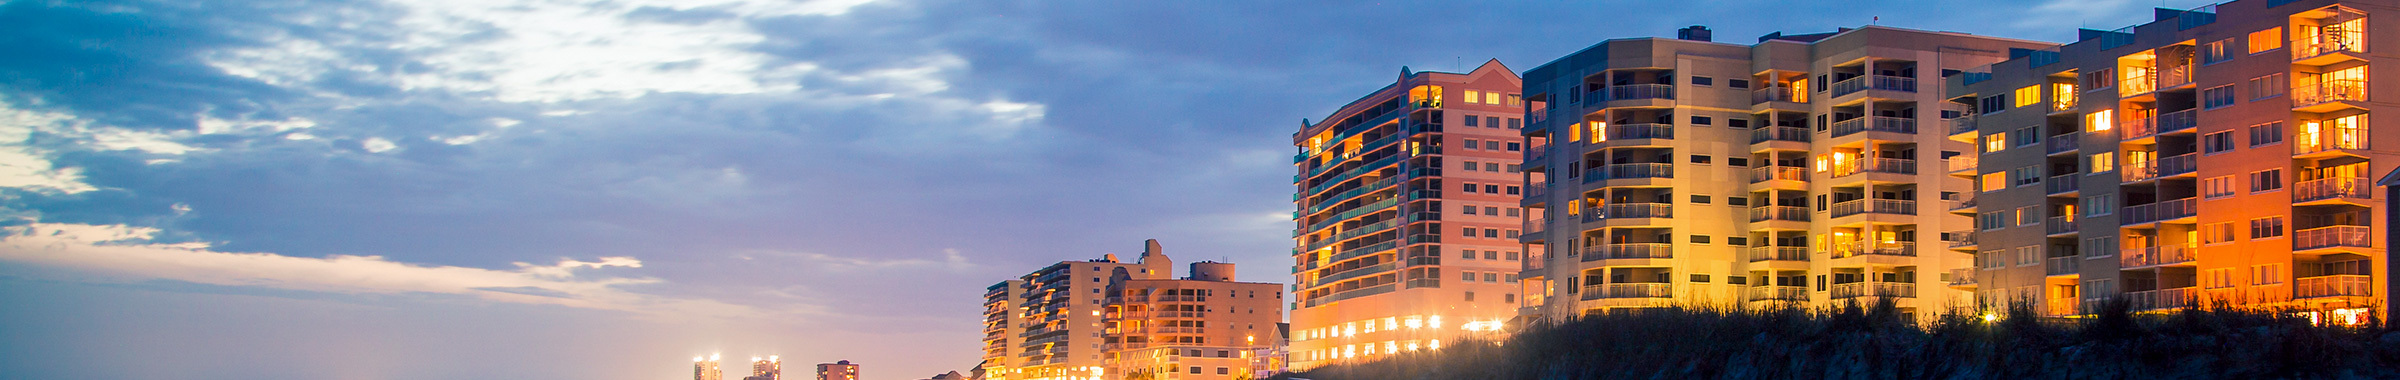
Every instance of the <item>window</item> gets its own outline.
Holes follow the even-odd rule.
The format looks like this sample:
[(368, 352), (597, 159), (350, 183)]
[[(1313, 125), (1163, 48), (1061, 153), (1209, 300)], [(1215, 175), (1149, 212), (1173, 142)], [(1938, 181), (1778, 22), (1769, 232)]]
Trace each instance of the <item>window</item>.
[(1473, 127), (1479, 126), (1479, 122), (1480, 118), (1475, 116), (1467, 116), (1463, 118), (1462, 122), (1462, 126)]
[(1499, 229), (1493, 229), (1487, 228), (1482, 230), (1484, 238), (1499, 238)]
[(2204, 108), (2209, 109), (2213, 109), (2225, 107), (2234, 104), (2236, 96), (2232, 85), (2226, 85), (2205, 89), (2201, 92), (2204, 99)]
[(1516, 142), (1509, 142), (1505, 144), (1505, 150), (1513, 152), (1517, 151), (1521, 151), (1522, 147), (1522, 143)]
[(1690, 116), (1690, 124), (1695, 125), (1713, 125), (1713, 120), (1711, 117), (1703, 116)]
[(2255, 147), (2266, 145), (2279, 143), (2283, 141), (2285, 135), (2282, 121), (2273, 122), (2255, 125), (2248, 127), (2250, 146)]
[(2008, 96), (2004, 94), (1988, 97), (1984, 97), (1979, 99), (1980, 108), (1977, 109), (1984, 114), (1989, 114), (1999, 112), (2007, 109)]
[(1691, 76), (1691, 84), (1698, 86), (1713, 86), (1713, 78), (1709, 77), (1695, 76)]
[(1710, 204), (1712, 200), (1710, 196), (1704, 195), (1691, 195), (1690, 198), (1690, 202), (1696, 204)]
[(1509, 195), (1519, 195), (1521, 191), (1521, 186), (1506, 186), (1504, 194)]
[(1461, 259), (1471, 260), (1476, 258), (1476, 250), (1461, 250)]
[(1497, 140), (1487, 140), (1483, 142), (1484, 149), (1489, 150), (1501, 150), (1501, 142)]
[(1479, 207), (1474, 206), (1470, 205), (1465, 205), (1467, 206), (1462, 206), (1462, 212), (1467, 215), (1477, 215), (1478, 213)]
[(1475, 298), (1474, 292), (1464, 292), (1464, 301), (1469, 302), (1473, 302)]
[(1496, 163), (1483, 163), (1484, 171), (1497, 172), (1502, 171), (1500, 164)]
[(1510, 207), (1505, 209), (1506, 213), (1506, 216), (1514, 217), (1519, 216), (1519, 208)]
[(2279, 237), (2284, 236), (2285, 228), (2284, 219), (2280, 216), (2275, 217), (2259, 218), (2251, 220), (2250, 239), (2259, 239)]
[(2250, 98), (2254, 100), (2283, 95), (2287, 89), (2287, 77), (2282, 73), (2276, 73), (2250, 79), (2249, 84), (2251, 91)]
[(1727, 244), (1733, 246), (1748, 246), (1749, 244), (1748, 237), (1728, 237)]
[(1713, 160), (1713, 156), (1703, 155), (1691, 155), (1689, 159), (1691, 163), (1698, 164), (1710, 164)]
[(2039, 144), (2041, 140), (2040, 127), (2028, 127), (2020, 129), (2008, 134), (2012, 147), (2021, 147)]
[(2115, 170), (2116, 166), (2114, 160), (2115, 156), (2115, 152), (2105, 152), (2101, 153), (2096, 153), (2088, 156), (2085, 172), (2091, 174), (2096, 174), (2103, 173)]
[(2008, 212), (2002, 211), (1997, 212), (1978, 213), (1977, 226), (1982, 230), (1995, 230), (2007, 227), (2011, 224), (2007, 222)]
[(1750, 87), (1750, 83), (1748, 80), (1736, 79), (1729, 79), (1727, 86), (1731, 88), (1741, 89), (1745, 89)]
[(1509, 118), (1505, 120), (1507, 121), (1506, 129), (1522, 129), (1522, 119), (1518, 118)]
[(1463, 192), (1470, 193), (1474, 193), (1478, 191), (1479, 185), (1471, 183), (1467, 183), (1463, 185)]
[(2041, 215), (2039, 209), (2040, 206), (2025, 206), (2015, 209), (2016, 225), (2021, 226), (2033, 225), (2041, 222)]
[[(1481, 92), (1476, 90), (1465, 90), (1462, 99), (1467, 103), (1477, 103), (1481, 98)], [(1475, 125), (1471, 122), (1467, 125), (1472, 126)]]
[(2013, 248), (2017, 259), (2017, 265), (2022, 266), (2038, 265), (2042, 263), (2042, 256), (2039, 246), (2033, 246), (2032, 245)]
[(1981, 184), (1981, 191), (1986, 192), (1990, 192), (2002, 190), (2007, 187), (2006, 172), (1994, 172), (1992, 173), (1985, 173), (1981, 175), (1979, 181)]
[(1485, 184), (1483, 192), (1488, 193), (1494, 194), (1499, 193), (1499, 186), (1497, 185)]
[[(1221, 375), (1226, 375), (1230, 373), (1228, 367), (1216, 367), (1216, 374)], [(1224, 357), (1221, 354), (1220, 357)]]
[(2004, 150), (2008, 147), (2005, 133), (1995, 133), (1995, 134), (1984, 136), (1984, 152), (1989, 153)]
[[(1500, 93), (1490, 93), (1486, 92), (1483, 103), (1497, 105), (1502, 104), (1501, 95)], [(1498, 126), (1495, 122), (1493, 126)]]
[(2202, 225), (2201, 234), (2204, 244), (2215, 244), (2232, 242), (2235, 238), (2235, 234), (2233, 228), (2232, 223), (2228, 222)]
[(2233, 271), (2237, 268), (2224, 268), (2220, 269), (2208, 269), (2202, 279), (2204, 287), (2213, 289), (2220, 288), (2228, 288), (2234, 286), (2236, 282)]
[(2080, 76), (2082, 84), (2080, 87), (2088, 90), (2094, 90), (2113, 87), (2116, 83), (2114, 72), (2114, 68), (2103, 68), (2094, 71), (2091, 75)]
[(1733, 197), (1728, 197), (1726, 204), (1734, 206), (1749, 206), (1749, 198), (1745, 197), (1735, 196)]
[(1690, 235), (1690, 242), (1696, 244), (1709, 244), (1711, 241), (1711, 237), (1707, 235)]
[[(1202, 367), (1196, 366), (1192, 366), (1188, 368), (1190, 374), (1202, 374)], [(1369, 351), (1371, 354), (1372, 350), (1372, 346), (1370, 346)], [(1194, 356), (1199, 356), (1197, 355), (1191, 355)]]
[(2020, 88), (2014, 91), (2013, 96), (2015, 98), (2013, 107), (2023, 107), (2037, 104), (2041, 101), (2040, 85)]
[(2092, 258), (2111, 257), (2115, 255), (2120, 248), (2114, 236), (2108, 236), (2085, 239), (2084, 244), (2080, 247), (2084, 252), (2084, 256)]
[(2252, 285), (2270, 285), (2283, 283), (2282, 274), (2283, 276), (2282, 264), (2266, 264), (2253, 266), (2251, 274)]
[(2251, 54), (2255, 54), (2270, 50), (2278, 49), (2282, 47), (2283, 42), (2282, 27), (2276, 27), (2250, 33), (2246, 36), (2247, 46), (2247, 52)]
[(1521, 254), (1520, 252), (1515, 252), (1506, 252), (1506, 256), (1505, 256), (1507, 260), (1520, 260)]
[(2013, 179), (2013, 183), (2017, 186), (2031, 186), (2040, 185), (2042, 178), (2039, 166), (2026, 166), (2010, 170), (2010, 175)]
[(2251, 186), (2249, 190), (2253, 193), (2278, 190), (2283, 187), (2281, 169), (2273, 169), (2250, 173)]
[(1690, 277), (1690, 282), (1695, 283), (1707, 283), (1711, 282), (1711, 276), (1706, 274), (1691, 274)]
[(2204, 198), (2219, 198), (2235, 195), (2234, 184), (2234, 179), (2231, 175), (2222, 176), (2207, 178), (2202, 180), (2202, 192)]
[(1464, 237), (1476, 237), (1478, 228), (1473, 227), (1465, 227), (1461, 229)]
[(1738, 167), (1748, 167), (1750, 164), (1748, 158), (1738, 157), (1729, 157), (1727, 162), (1729, 166)]
[(2111, 215), (2117, 207), (2113, 194), (2102, 194), (2083, 197), (2079, 201), (2085, 217), (2093, 217)]
[(2207, 154), (2224, 153), (2236, 147), (2232, 131), (2221, 131), (2219, 132), (2209, 133), (2203, 136), (2203, 152)]
[(1728, 127), (1735, 128), (1741, 128), (1745, 129), (1750, 128), (1750, 119), (1735, 118), (1728, 120)]
[(1483, 282), (1499, 282), (1498, 274), (1496, 273), (1487, 272), (1482, 274)]
[(2088, 114), (2085, 116), (2085, 130), (2089, 133), (2095, 133), (2110, 130), (2113, 126), (2113, 110), (2103, 110)]
[(2229, 38), (2222, 40), (2214, 41), (2200, 46), (2197, 53), (2202, 65), (2208, 65), (2223, 62), (2231, 58), (2228, 48), (2232, 43), (2233, 39)]

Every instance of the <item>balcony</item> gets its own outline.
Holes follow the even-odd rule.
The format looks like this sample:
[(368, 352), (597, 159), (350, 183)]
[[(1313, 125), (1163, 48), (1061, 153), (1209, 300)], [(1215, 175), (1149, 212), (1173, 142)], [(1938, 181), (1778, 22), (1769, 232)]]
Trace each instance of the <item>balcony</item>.
[(2050, 298), (2045, 300), (2043, 309), (2043, 315), (2050, 317), (2068, 317), (2082, 314), (2081, 304), (2076, 300), (2072, 298)]
[(1831, 208), (1832, 216), (1837, 218), (1868, 213), (1903, 215), (1916, 215), (1915, 201), (1905, 200), (1877, 199), (1859, 199), (1835, 203)]
[(1977, 285), (1976, 273), (1976, 269), (1972, 268), (1957, 268), (1949, 270), (1950, 278), (1948, 282), (1949, 286), (1954, 287), (1973, 287)]
[(2156, 120), (2149, 118), (2144, 118), (2134, 117), (2132, 118), (2123, 118), (2119, 125), (2121, 140), (2130, 141), (2153, 136), (2157, 133), (2157, 127)]
[(2315, 86), (2296, 86), (2291, 93), (2295, 110), (2303, 112), (2318, 113), (2330, 112), (2347, 108), (2358, 108), (2356, 104), (2346, 104), (2342, 102), (2365, 102), (2368, 94), (2366, 81), (2353, 79), (2325, 80)]
[(2196, 198), (2180, 198), (2148, 204), (2139, 205), (2122, 208), (2119, 214), (2121, 225), (2129, 226), (2185, 218), (2194, 216), (2196, 212)]
[(1806, 168), (1800, 167), (1776, 166), (1753, 167), (1750, 183), (1760, 183), (1772, 181), (1807, 181), (1807, 175)]
[(2291, 47), (2295, 63), (2314, 66), (2336, 63), (2351, 59), (2358, 59), (2357, 55), (2363, 54), (2366, 47), (2365, 34), (2361, 33), (2336, 33), (2307, 36), (2296, 35)]
[(2052, 155), (2077, 152), (2079, 149), (2080, 132), (2072, 132), (2049, 137), (2049, 140), (2045, 142), (2047, 154)]
[(2046, 179), (2044, 183), (2046, 194), (2051, 195), (2064, 195), (2076, 193), (2080, 190), (2079, 174), (2071, 174), (2052, 176)]
[(1962, 193), (1957, 200), (1952, 200), (1948, 202), (1948, 211), (1955, 214), (1970, 215), (1974, 214), (1978, 203), (1978, 198), (1969, 194), (1974, 193)]
[(2293, 185), (2293, 204), (2298, 205), (2333, 204), (2342, 203), (2361, 206), (2367, 206), (2372, 197), (2373, 182), (2365, 178), (2349, 177), (2334, 177), (2303, 181)]
[(2295, 231), (2293, 235), (2293, 251), (2302, 251), (2324, 249), (2349, 248), (2358, 248), (2362, 249), (2371, 248), (2370, 240), (2371, 234), (2370, 227), (2357, 225), (2337, 225)]
[(2185, 246), (2178, 245), (2125, 248), (2120, 251), (2119, 264), (2123, 269), (2134, 269), (2161, 266), (2167, 266), (2194, 263), (2194, 259), (2191, 255), (2191, 250)]
[(2164, 134), (2190, 130), (2196, 127), (2196, 117), (2199, 109), (2195, 108), (2161, 114), (2156, 117), (2157, 133)]
[(1915, 119), (1909, 118), (1877, 116), (1855, 118), (1834, 122), (1831, 126), (1833, 137), (1842, 137), (1863, 132), (1887, 132), (1892, 133), (1915, 134), (1917, 130)]
[(2371, 276), (2352, 274), (2339, 274), (2311, 277), (2296, 278), (2293, 297), (2301, 299), (2336, 297), (2370, 297), (2374, 296)]
[(1864, 75), (1837, 82), (1830, 87), (1832, 96), (1839, 97), (1867, 90), (1879, 90), (1905, 92), (1917, 92), (1917, 84), (1915, 78), (1877, 75)]
[(2187, 153), (2178, 155), (2157, 159), (2157, 177), (2173, 177), (2181, 175), (2195, 173), (2197, 168), (2196, 161), (2198, 153)]
[(1950, 173), (1957, 174), (1963, 174), (1971, 177), (1978, 168), (1979, 160), (1979, 156), (1962, 154), (1945, 159), (1945, 170)]
[(1532, 218), (1524, 221), (1522, 226), (1525, 235), (1539, 234), (1546, 232), (1548, 221), (1544, 218)]
[(2049, 103), (2049, 111), (2054, 114), (2074, 111), (2078, 104), (2077, 92), (2070, 85), (2062, 92), (2053, 91), (2053, 99)]
[(1608, 259), (1669, 259), (1673, 257), (1672, 244), (1662, 243), (1618, 243), (1587, 247), (1584, 250), (1582, 260), (1587, 262)]
[(1784, 221), (1805, 222), (1809, 221), (1810, 211), (1804, 207), (1794, 206), (1755, 206), (1750, 208), (1750, 222), (1757, 223), (1771, 221)]
[(2155, 91), (2158, 80), (2156, 71), (2149, 67), (2133, 66), (2121, 68), (2120, 79), (2118, 86), (2120, 96), (2129, 97)]
[(1977, 132), (1977, 127), (1976, 118), (1971, 116), (1963, 116), (1961, 117), (1944, 119), (1948, 126), (1948, 134), (1954, 135)]
[(2190, 64), (2160, 67), (2158, 72), (2159, 88), (2172, 88), (2192, 83), (2193, 68)]
[(1753, 90), (1753, 104), (1775, 102), (1806, 103), (1805, 89), (1785, 86), (1773, 86)]
[(1622, 85), (1606, 87), (1607, 96), (1606, 101), (1650, 99), (1675, 99), (1673, 85), (1661, 84), (1635, 84), (1633, 85)]
[(1790, 127), (1761, 127), (1753, 129), (1751, 143), (1756, 144), (1777, 141), (1800, 142), (1804, 143), (1811, 141), (1810, 132), (1804, 128)]
[(1596, 289), (1586, 286), (1586, 299), (1599, 298), (1665, 298), (1671, 296), (1671, 285), (1667, 283), (1615, 283), (1613, 284), (1603, 284)]
[(1806, 247), (1766, 246), (1749, 247), (1748, 262), (1783, 261), (1808, 261), (1808, 252)]
[(1874, 158), (1870, 159), (1858, 159), (1853, 161), (1835, 164), (1832, 177), (1837, 178), (1863, 173), (1885, 173), (1890, 174), (1913, 175), (1917, 174), (1915, 160), (1886, 158)]
[(1617, 203), (1601, 206), (1600, 218), (1609, 219), (1636, 218), (1672, 218), (1674, 213), (1671, 204), (1665, 203)]
[(2080, 274), (2080, 264), (2083, 258), (2079, 255), (2072, 255), (2068, 256), (2052, 257), (2046, 259), (2045, 267), (2047, 276), (2072, 276)]
[(1673, 164), (1659, 163), (1639, 163), (1637, 164), (1615, 164), (1587, 170), (1584, 180), (1587, 183), (1604, 180), (1625, 179), (1674, 178)]
[(1799, 286), (1752, 286), (1745, 291), (1747, 301), (1788, 301), (1799, 302), (1808, 300), (1808, 288)]
[[(2345, 153), (2345, 151), (2364, 150), (2369, 148), (2368, 130), (2364, 128), (2334, 126), (2332, 121), (2311, 121), (2302, 123), (2303, 128), (2292, 136), (2294, 155), (2304, 158), (2316, 158), (2341, 154), (2364, 156), (2354, 153)], [(2307, 127), (2313, 124), (2323, 126), (2314, 132)]]
[(1955, 249), (1970, 248), (1976, 246), (1974, 238), (1975, 230), (1958, 230), (1943, 233), (1943, 240), (1947, 243), (1948, 248)]
[(1873, 244), (1868, 244), (1864, 242), (1845, 242), (1836, 244), (1830, 256), (1834, 259), (1869, 256), (1910, 257), (1918, 257), (1914, 242), (1902, 242), (1896, 241)]
[(1865, 297), (1917, 298), (1916, 285), (1912, 283), (1888, 282), (1857, 282), (1853, 283), (1834, 284), (1830, 286), (1831, 299), (1847, 299)]
[(2050, 235), (2054, 236), (2059, 235), (2080, 233), (2079, 222), (2072, 217), (2068, 216), (2055, 216), (2046, 218), (2044, 226), (2046, 235)]
[(2196, 287), (2184, 287), (2144, 291), (2139, 291), (2126, 293), (2127, 301), (2131, 304), (2130, 309), (2136, 311), (2179, 309), (2195, 306), (2199, 293)]
[(1622, 124), (1610, 125), (1605, 128), (1606, 137), (1608, 141), (1631, 139), (1674, 139), (1674, 130), (1672, 125), (1666, 124), (1643, 123), (1641, 124)]

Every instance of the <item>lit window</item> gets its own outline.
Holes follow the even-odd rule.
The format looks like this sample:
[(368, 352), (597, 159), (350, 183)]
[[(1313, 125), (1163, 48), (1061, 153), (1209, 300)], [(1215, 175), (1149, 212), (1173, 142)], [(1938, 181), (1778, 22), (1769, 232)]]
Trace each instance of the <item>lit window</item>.
[(1481, 99), (1480, 96), (1481, 92), (1474, 90), (1465, 90), (1463, 98), (1463, 101), (1467, 103), (1474, 103)]
[(2016, 90), (2014, 93), (2014, 107), (2023, 107), (2040, 103), (2041, 97), (2040, 86), (2028, 86)]
[(2095, 133), (2110, 130), (2113, 125), (2113, 110), (2103, 110), (2085, 115), (2086, 131)]
[(2283, 44), (2282, 27), (2276, 27), (2256, 32), (2249, 33), (2247, 37), (2248, 49), (2248, 53), (2254, 54), (2262, 52), (2281, 48)]

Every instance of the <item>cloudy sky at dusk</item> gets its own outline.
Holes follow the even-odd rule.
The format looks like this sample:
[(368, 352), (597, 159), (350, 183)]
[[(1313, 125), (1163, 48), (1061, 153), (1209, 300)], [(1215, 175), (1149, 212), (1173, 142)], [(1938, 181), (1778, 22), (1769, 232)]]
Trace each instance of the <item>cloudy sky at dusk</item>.
[(1301, 123), (1393, 81), (1400, 68), (1453, 71), (1496, 57), (1519, 71), (1611, 37), (1669, 36), (1681, 25), (1710, 25), (1720, 41), (1747, 43), (1769, 31), (1818, 32), (1870, 23), (2052, 41), (2070, 40), (2076, 27), (2111, 29), (2149, 19), (2151, 6), (2195, 7), (2200, 1), (2056, 0), (2001, 7), (1971, 0), (1834, 2), (1751, 1), (1607, 3), (1560, 1), (1317, 4), (1313, 2), (910, 0), (0, 1), (0, 327), (0, 371), (22, 378), (286, 379), (687, 378), (693, 354), (781, 355), (795, 365), (846, 359), (864, 363), (868, 380), (907, 380), (976, 364), (983, 286), (1055, 261), (1139, 252), (1143, 238), (1159, 238), (1176, 261), (1234, 260), (1248, 280), (1288, 281), (1291, 134)]

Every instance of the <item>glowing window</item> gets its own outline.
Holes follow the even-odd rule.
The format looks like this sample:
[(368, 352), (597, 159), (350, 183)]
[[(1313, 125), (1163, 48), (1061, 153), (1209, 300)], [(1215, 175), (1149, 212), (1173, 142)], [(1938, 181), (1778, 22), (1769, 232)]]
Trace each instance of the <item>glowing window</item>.
[(2014, 107), (2023, 107), (2040, 103), (2041, 97), (2040, 86), (2028, 86), (2016, 90), (2014, 93)]

